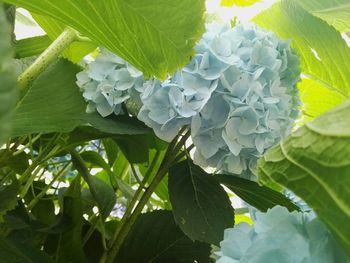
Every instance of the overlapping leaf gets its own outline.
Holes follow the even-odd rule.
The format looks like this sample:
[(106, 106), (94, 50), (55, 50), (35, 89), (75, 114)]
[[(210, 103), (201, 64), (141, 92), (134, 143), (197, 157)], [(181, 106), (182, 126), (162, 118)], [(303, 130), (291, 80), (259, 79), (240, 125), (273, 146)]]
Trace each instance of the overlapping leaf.
[(302, 0), (294, 0), (298, 3), (305, 9), (310, 12), (314, 15), (319, 17), (327, 22), (338, 30), (342, 32), (349, 31), (350, 29), (350, 1), (346, 0), (306, 0), (308, 1)]
[(292, 40), (292, 45), (296, 50), (300, 56), (302, 67), (303, 77), (308, 80), (302, 82), (301, 87), (301, 98), (304, 105), (303, 110), (306, 116), (314, 117), (346, 100), (350, 94), (350, 69), (349, 65), (350, 57), (350, 50), (341, 36), (334, 28), (321, 19), (312, 15), (292, 1), (284, 1), (276, 4), (256, 17), (254, 21), (263, 27), (274, 32), (282, 38)]
[(183, 232), (192, 239), (218, 245), (223, 238), (224, 229), (232, 227), (234, 223), (234, 212), (229, 199), (225, 191), (215, 179), (198, 166), (193, 164), (191, 160), (185, 160), (175, 165), (170, 169), (169, 178), (169, 194), (175, 220)]
[(346, 252), (350, 255), (350, 201), (349, 197), (350, 189), (350, 100), (323, 115), (298, 130), (290, 136), (284, 142), (268, 151), (266, 155), (259, 161), (259, 176), (262, 183), (276, 182), (290, 189), (302, 198), (315, 210), (318, 215), (329, 227), (344, 247)]
[(25, 8), (40, 15), (46, 15), (58, 20), (64, 24), (72, 27), (93, 40), (98, 44), (104, 46), (129, 62), (142, 71), (147, 76), (154, 75), (159, 78), (165, 78), (168, 73), (172, 73), (189, 62), (191, 56), (194, 52), (194, 47), (204, 29), (204, 15), (205, 5), (204, 0), (179, 0), (175, 1), (155, 0), (79, 0), (72, 1), (68, 0), (53, 1), (49, 0), (7, 0), (5, 1)]

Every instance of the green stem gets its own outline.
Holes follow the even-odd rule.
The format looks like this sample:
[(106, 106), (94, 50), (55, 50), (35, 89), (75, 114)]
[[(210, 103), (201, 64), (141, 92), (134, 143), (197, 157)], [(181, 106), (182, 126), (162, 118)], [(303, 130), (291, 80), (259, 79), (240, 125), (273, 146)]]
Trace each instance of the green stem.
[[(123, 223), (116, 233), (112, 242), (111, 250), (105, 252), (100, 261), (100, 263), (112, 263), (117, 255), (125, 239), (129, 233), (132, 227), (141, 213), (145, 205), (146, 205), (159, 184), (161, 182), (176, 158), (177, 155), (186, 141), (190, 134), (188, 131), (185, 135), (184, 134), (178, 144), (178, 140), (182, 133), (186, 129), (182, 129), (179, 134), (170, 144), (164, 158), (162, 163), (158, 171), (148, 187), (139, 200), (139, 202), (130, 216), (124, 215), (123, 219)], [(139, 189), (140, 189), (143, 185), (140, 185)], [(135, 198), (136, 202), (139, 198)]]
[(31, 200), (27, 207), (30, 211), (37, 203), (46, 193), (59, 178), (63, 175), (64, 175), (64, 173), (68, 168), (70, 165), (70, 163), (67, 163), (54, 177), (52, 181), (47, 185), (45, 187), (39, 194), (35, 196), (35, 198)]
[(18, 82), (21, 94), (24, 94), (28, 88), (31, 82), (45, 70), (49, 65), (52, 62), (74, 41), (77, 39), (78, 33), (74, 30), (70, 28), (66, 28), (56, 40), (36, 59), (33, 64), (26, 69), (18, 78)]

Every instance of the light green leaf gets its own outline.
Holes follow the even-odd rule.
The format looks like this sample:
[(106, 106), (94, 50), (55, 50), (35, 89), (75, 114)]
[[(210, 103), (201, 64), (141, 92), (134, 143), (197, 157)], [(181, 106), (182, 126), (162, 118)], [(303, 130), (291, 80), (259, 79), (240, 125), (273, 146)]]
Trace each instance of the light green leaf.
[(68, 132), (72, 130), (81, 123), (85, 115), (85, 110), (86, 104), (78, 88), (75, 83), (76, 77), (76, 73), (79, 72), (79, 68), (66, 60), (60, 60), (51, 66), (35, 80), (23, 99), (17, 103), (15, 114), (13, 120), (13, 129), (12, 136), (19, 136), (28, 134), (41, 132), (45, 133), (54, 132)]
[[(341, 36), (335, 29), (322, 20), (310, 14), (292, 1), (284, 1), (276, 4), (256, 17), (254, 21), (263, 27), (276, 33), (280, 38), (292, 40), (292, 45), (296, 50), (300, 56), (303, 76), (308, 80), (301, 83), (302, 99), (304, 106), (303, 110), (307, 116), (314, 117), (346, 100), (350, 94), (350, 69), (349, 65), (350, 57), (350, 50)], [(319, 109), (315, 110), (315, 95), (318, 101), (328, 101), (322, 104)]]
[(306, 0), (308, 1), (302, 0), (293, 0), (298, 3), (305, 9), (314, 15), (319, 17), (327, 22), (338, 30), (342, 32), (349, 31), (350, 29), (350, 4), (349, 0)]
[(170, 169), (169, 176), (169, 194), (175, 220), (178, 225), (185, 234), (193, 240), (202, 241), (211, 244), (218, 245), (223, 239), (224, 229), (234, 226), (234, 211), (231, 205), (228, 195), (220, 185), (218, 181), (198, 166), (193, 164), (192, 160), (185, 160), (176, 164)]
[(16, 47), (15, 45), (16, 53), (16, 58), (23, 58), (41, 54), (51, 43), (52, 42), (49, 37), (47, 35), (43, 36), (39, 36), (30, 38), (23, 39), (16, 41)]
[(159, 78), (164, 78), (189, 62), (191, 57), (194, 53), (194, 47), (204, 30), (204, 22), (205, 0), (179, 0), (175, 1), (153, 0), (112, 0), (62, 0), (58, 1), (44, 0), (7, 0), (5, 1), (25, 8), (34, 13), (49, 16), (65, 24), (74, 28), (97, 43), (107, 48), (135, 66), (147, 76), (153, 75)]
[[(63, 53), (63, 57), (64, 57), (75, 63), (81, 62), (82, 58), (96, 49), (97, 45), (93, 43), (86, 42), (82, 42), (74, 41)], [(48, 35), (51, 41), (53, 41), (65, 30), (66, 26), (58, 21), (47, 16), (32, 14), (32, 15), (35, 20), (40, 26)]]
[(344, 103), (297, 130), (278, 146), (271, 149), (267, 153), (258, 163), (258, 171), (260, 182), (265, 184), (272, 181), (280, 184), (290, 189), (307, 202), (315, 211), (318, 215), (329, 227), (343, 246), (350, 256), (350, 200), (349, 196), (350, 188), (350, 100)]
[(10, 27), (7, 22), (5, 13), (3, 9), (3, 6), (0, 2), (0, 84), (0, 139), (0, 145), (5, 142), (10, 134), (11, 130), (11, 119), (14, 107), (15, 106), (16, 94), (15, 88), (16, 84), (16, 78), (15, 74), (14, 65), (12, 62), (13, 50), (11, 46), (11, 36)]
[(256, 3), (256, 2), (260, 2), (262, 0), (221, 0), (221, 6), (230, 7), (235, 6), (235, 5), (240, 7), (244, 7), (252, 5)]

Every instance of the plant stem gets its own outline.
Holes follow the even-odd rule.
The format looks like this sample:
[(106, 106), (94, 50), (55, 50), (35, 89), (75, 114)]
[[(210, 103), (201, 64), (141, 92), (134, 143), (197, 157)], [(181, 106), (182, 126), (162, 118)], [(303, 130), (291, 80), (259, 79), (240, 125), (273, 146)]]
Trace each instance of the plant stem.
[[(182, 133), (186, 129), (182, 129), (169, 145), (166, 153), (162, 163), (159, 168), (156, 174), (150, 184), (146, 190), (142, 195), (137, 205), (131, 215), (125, 214), (122, 220), (121, 226), (116, 233), (112, 241), (112, 245), (109, 251), (105, 251), (99, 263), (112, 263), (117, 255), (125, 239), (129, 233), (132, 227), (141, 213), (144, 207), (159, 184), (167, 173), (173, 162), (176, 158), (177, 153), (179, 152), (186, 141), (190, 134), (188, 131), (185, 135), (184, 134), (178, 144), (178, 140)], [(142, 192), (143, 185), (140, 185), (137, 192), (128, 208), (128, 214), (131, 211), (139, 198), (137, 195)]]
[(63, 175), (64, 175), (64, 173), (70, 165), (70, 163), (67, 163), (57, 174), (49, 184), (45, 186), (45, 187), (39, 194), (35, 196), (35, 198), (31, 200), (27, 207), (30, 211), (37, 203), (46, 193), (59, 178)]
[(74, 30), (70, 28), (66, 28), (56, 40), (36, 59), (33, 64), (26, 69), (18, 78), (18, 82), (21, 94), (24, 94), (28, 88), (31, 82), (45, 70), (51, 62), (53, 62), (71, 43), (77, 39), (78, 33)]

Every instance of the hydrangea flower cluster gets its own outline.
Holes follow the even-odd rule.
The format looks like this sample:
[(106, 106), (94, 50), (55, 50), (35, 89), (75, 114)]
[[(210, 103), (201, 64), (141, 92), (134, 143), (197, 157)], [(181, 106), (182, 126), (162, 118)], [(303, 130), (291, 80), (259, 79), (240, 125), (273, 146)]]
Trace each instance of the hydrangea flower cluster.
[(177, 73), (171, 78), (162, 83), (157, 80), (148, 81), (144, 86), (145, 89), (141, 96), (142, 103), (143, 105), (138, 115), (138, 118), (154, 130), (157, 136), (166, 141), (171, 141), (177, 134), (182, 126), (191, 124), (191, 119), (205, 106), (210, 97), (212, 92), (216, 89), (218, 81), (216, 80), (204, 79), (199, 79), (184, 70)]
[(336, 242), (327, 228), (317, 219), (313, 213), (289, 212), (285, 207), (277, 206), (264, 213), (258, 212), (256, 220), (252, 226), (245, 223), (241, 223), (232, 228), (226, 229), (224, 233), (224, 239), (220, 244), (222, 250), (216, 254), (220, 257), (216, 262), (221, 263), (281, 263), (349, 263), (341, 249)]
[(279, 142), (290, 130), (294, 121), (298, 114), (299, 100), (296, 85), (300, 78), (299, 61), (296, 55), (292, 51), (288, 43), (280, 40), (270, 32), (264, 31), (253, 25), (239, 25), (232, 29), (224, 26), (211, 25), (201, 41), (197, 47), (197, 54), (192, 63), (185, 68), (200, 79), (204, 76), (218, 80), (217, 87), (208, 102), (199, 113), (193, 117), (191, 126), (192, 138), (196, 148), (194, 161), (201, 166), (210, 166), (226, 172), (244, 176), (250, 178), (252, 172), (254, 173), (257, 159), (269, 148)]
[(117, 115), (122, 114), (122, 103), (128, 100), (132, 96), (136, 98), (143, 89), (144, 78), (142, 73), (122, 59), (105, 49), (102, 49), (95, 61), (88, 65), (85, 70), (77, 74), (77, 84), (83, 92), (83, 96), (88, 103), (87, 112), (93, 112), (96, 110), (103, 118), (113, 113)]
[(296, 85), (300, 78), (299, 61), (297, 57), (292, 51), (288, 42), (282, 41), (272, 34), (252, 25), (238, 25), (234, 28), (213, 23), (207, 26), (207, 31), (196, 47), (196, 55), (188, 65), (164, 82), (152, 79), (145, 82), (141, 72), (140, 72), (118, 57), (104, 50), (86, 70), (78, 74), (78, 85), (82, 88), (85, 99), (89, 102), (88, 111), (96, 110), (103, 116), (122, 113), (121, 105), (131, 97), (140, 102), (141, 108), (137, 115), (139, 119), (154, 130), (158, 137), (170, 142), (184, 125), (190, 125), (192, 139), (195, 146), (194, 162), (199, 165), (250, 178), (255, 169), (257, 159), (269, 148), (277, 143), (289, 132), (298, 113), (299, 100)]

